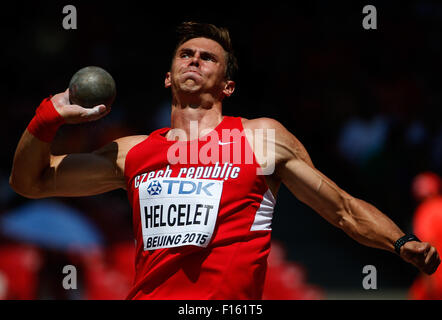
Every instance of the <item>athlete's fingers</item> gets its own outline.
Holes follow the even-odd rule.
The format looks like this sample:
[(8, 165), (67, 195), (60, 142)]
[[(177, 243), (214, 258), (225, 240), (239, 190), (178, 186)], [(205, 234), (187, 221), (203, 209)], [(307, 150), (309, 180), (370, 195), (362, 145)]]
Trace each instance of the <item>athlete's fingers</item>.
[(429, 244), (424, 242), (411, 241), (406, 243), (405, 243), (401, 249), (401, 256), (410, 261), (415, 261), (418, 262), (416, 261), (422, 258), (419, 258), (425, 255), (425, 254), (431, 247)]
[(103, 104), (98, 105), (92, 108), (85, 108), (81, 106), (73, 104), (73, 105), (69, 104), (58, 107), (57, 111), (58, 111), (60, 115), (64, 118), (65, 122), (69, 124), (76, 124), (90, 121), (94, 121), (99, 119), (107, 114), (111, 110)]
[(410, 241), (405, 244), (401, 253), (401, 255), (404, 259), (406, 261), (410, 262), (423, 272), (427, 274), (433, 274), (438, 267), (440, 263), (440, 258), (438, 254), (436, 249), (427, 242), (422, 242)]
[(98, 105), (92, 108), (82, 108), (85, 110), (85, 114), (84, 117), (89, 121), (94, 121), (99, 119), (109, 113), (110, 109), (108, 110), (104, 104), (100, 104), (102, 105)]
[(423, 263), (428, 264), (430, 263), (430, 259), (433, 258), (434, 260), (434, 254), (436, 251), (434, 247), (430, 247), (430, 248), (425, 254), (425, 262)]
[(425, 261), (426, 262), (428, 274), (431, 274), (435, 272), (439, 266), (441, 261), (440, 258), (440, 257), (437, 251), (433, 246), (432, 249), (429, 253)]
[(440, 263), (440, 258), (438, 254), (436, 249), (428, 243), (419, 243), (419, 245), (409, 249), (410, 256), (409, 257), (411, 262), (423, 272), (430, 275), (435, 272), (438, 267)]

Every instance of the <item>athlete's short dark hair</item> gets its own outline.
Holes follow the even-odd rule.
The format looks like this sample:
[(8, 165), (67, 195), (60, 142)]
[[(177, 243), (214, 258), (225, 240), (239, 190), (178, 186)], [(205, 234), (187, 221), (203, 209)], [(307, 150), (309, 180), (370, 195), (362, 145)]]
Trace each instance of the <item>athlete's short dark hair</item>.
[(226, 53), (226, 70), (225, 75), (227, 80), (233, 80), (236, 75), (238, 68), (238, 64), (233, 50), (232, 43), (229, 32), (226, 28), (216, 26), (212, 24), (193, 22), (183, 22), (175, 29), (178, 37), (177, 44), (174, 51), (173, 56), (175, 56), (178, 47), (190, 39), (202, 37), (213, 40), (220, 44)]

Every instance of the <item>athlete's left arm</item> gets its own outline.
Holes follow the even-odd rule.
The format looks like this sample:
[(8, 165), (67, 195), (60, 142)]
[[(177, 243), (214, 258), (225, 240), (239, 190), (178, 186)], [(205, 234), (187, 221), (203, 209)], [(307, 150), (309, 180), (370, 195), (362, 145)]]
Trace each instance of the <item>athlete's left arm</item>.
[[(355, 198), (340, 188), (330, 179), (315, 168), (306, 150), (300, 141), (277, 121), (265, 118), (261, 119), (263, 127), (275, 130), (275, 173), (279, 178), (298, 199), (312, 208), (328, 221), (343, 231), (355, 240), (364, 245), (394, 252), (394, 242), (405, 234), (394, 222), (374, 206), (360, 199)], [(427, 242), (410, 241), (401, 247), (400, 255), (404, 260), (413, 264), (423, 272), (431, 274), (435, 271), (440, 263), (440, 258), (435, 248)]]

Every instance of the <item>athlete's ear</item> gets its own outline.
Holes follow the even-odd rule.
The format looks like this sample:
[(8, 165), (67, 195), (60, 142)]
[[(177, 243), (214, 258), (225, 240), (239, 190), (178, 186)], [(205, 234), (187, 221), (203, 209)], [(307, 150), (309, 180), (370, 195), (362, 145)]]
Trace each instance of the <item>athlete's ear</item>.
[(171, 72), (167, 72), (166, 74), (165, 83), (165, 88), (169, 88), (171, 85)]
[(224, 88), (223, 92), (226, 97), (230, 97), (233, 93), (235, 89), (235, 82), (230, 80), (227, 80)]

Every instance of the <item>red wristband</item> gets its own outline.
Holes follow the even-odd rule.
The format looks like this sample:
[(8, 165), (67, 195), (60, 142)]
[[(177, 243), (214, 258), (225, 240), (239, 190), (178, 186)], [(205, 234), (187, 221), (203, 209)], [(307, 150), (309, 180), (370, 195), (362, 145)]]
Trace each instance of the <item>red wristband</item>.
[(27, 130), (33, 135), (40, 140), (49, 143), (53, 140), (59, 127), (65, 122), (64, 119), (58, 112), (55, 108), (51, 100), (52, 95), (44, 99), (36, 110), (35, 116), (28, 125)]

